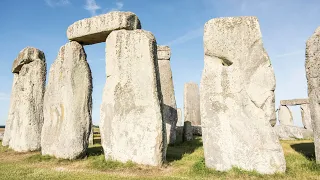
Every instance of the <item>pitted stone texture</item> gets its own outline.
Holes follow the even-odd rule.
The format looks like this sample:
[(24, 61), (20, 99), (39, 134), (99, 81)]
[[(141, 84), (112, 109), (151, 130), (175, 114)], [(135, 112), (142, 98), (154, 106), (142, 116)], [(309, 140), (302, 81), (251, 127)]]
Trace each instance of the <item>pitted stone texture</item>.
[(75, 159), (80, 158), (86, 155), (92, 122), (91, 123), (92, 101), (92, 80), (91, 71), (86, 59), (86, 55), (83, 46), (76, 42), (70, 42), (61, 47), (57, 58), (51, 66), (50, 70), (48, 83), (44, 98), (44, 124), (42, 129), (41, 142), (41, 147), (42, 155), (49, 155), (64, 159)]
[(184, 126), (183, 120), (182, 117), (182, 113), (181, 108), (177, 108), (177, 114), (178, 120), (176, 126)]
[[(170, 144), (174, 144), (176, 139), (176, 132), (177, 114), (177, 110), (175, 97), (173, 81), (172, 76), (172, 72), (169, 59), (170, 59), (170, 55), (168, 60), (163, 59), (163, 60), (159, 59), (159, 56), (164, 49), (170, 52), (170, 51), (169, 47), (165, 46), (158, 46), (157, 50), (159, 70), (161, 86), (161, 90), (163, 98), (163, 108), (162, 115), (163, 119), (166, 124), (167, 143)], [(166, 47), (168, 48), (163, 48)]]
[(41, 130), (43, 123), (43, 98), (45, 90), (46, 72), (46, 65), (44, 53), (36, 48), (28, 47), (21, 51), (13, 64), (13, 69), (14, 75), (12, 89), (9, 112), (2, 144), (11, 148), (16, 151), (21, 152), (40, 150), (41, 145), (40, 141), (41, 139)]
[(162, 96), (160, 84), (160, 78), (157, 57), (157, 50), (155, 37), (150, 32), (142, 30), (134, 30), (132, 31), (122, 30), (111, 32), (106, 41), (106, 65), (107, 78), (104, 90), (100, 114), (100, 123), (102, 144), (105, 154), (105, 158), (123, 162), (132, 161), (136, 163), (155, 166), (161, 165), (165, 161), (166, 137), (166, 128), (165, 123), (162, 119)]
[(289, 140), (306, 139), (311, 139), (313, 138), (313, 134), (312, 130), (305, 129), (301, 127), (292, 126), (286, 125), (277, 125), (279, 126), (275, 126), (274, 129), (275, 132), (278, 136), (280, 140)]
[(304, 126), (304, 128), (309, 130), (313, 131), (312, 119), (311, 118), (309, 104), (303, 104), (300, 106), (301, 112), (302, 122)]
[(202, 136), (202, 130), (201, 126), (192, 126), (193, 130), (193, 135), (198, 136)]
[(191, 125), (201, 125), (200, 108), (200, 103), (199, 88), (197, 84), (192, 82), (191, 82), (184, 84), (184, 122), (188, 122), (187, 121), (191, 122)]
[(158, 46), (157, 48), (157, 52), (158, 60), (170, 60), (171, 56), (171, 51), (169, 46)]
[(309, 104), (309, 99), (294, 99), (290, 100), (281, 100), (280, 103), (282, 106), (292, 106), (305, 104)]
[(26, 48), (25, 48), (21, 51), (20, 52), (18, 56), (14, 61), (12, 68), (12, 72), (15, 73), (19, 73), (23, 65), (28, 64), (36, 60), (44, 60), (45, 62), (45, 56), (43, 52), (38, 49), (32, 47), (28, 47)]
[(184, 122), (183, 137), (183, 141), (185, 142), (194, 140), (193, 139), (193, 129), (191, 123), (192, 122), (186, 121)]
[(91, 129), (89, 137), (89, 145), (94, 145), (94, 138), (93, 127), (91, 127)]
[(287, 106), (280, 106), (279, 109), (278, 114), (279, 124), (284, 125), (294, 126), (293, 125), (293, 118), (292, 114), (290, 110)]
[(276, 135), (273, 131), (269, 121), (274, 118), (275, 107), (274, 102), (275, 76), (268, 56), (264, 49), (258, 21), (256, 17), (229, 17), (213, 19), (206, 23), (204, 29), (204, 50), (205, 54), (204, 65), (200, 88), (201, 106), (201, 121), (205, 160), (206, 166), (221, 171), (225, 171), (234, 167), (238, 167), (245, 170), (255, 170), (260, 173), (265, 174), (272, 174), (278, 172), (284, 172), (286, 168), (286, 164), (282, 148)]
[(141, 29), (140, 21), (134, 13), (130, 12), (125, 12), (115, 11), (109, 13), (80, 20), (74, 23), (68, 27), (67, 34), (68, 39), (70, 40), (79, 42), (80, 44), (87, 45), (104, 42), (108, 36), (112, 31), (117, 30), (123, 29), (130, 30)]
[(320, 70), (319, 72), (320, 66), (320, 27), (318, 27), (315, 32), (308, 40), (306, 44), (306, 64), (305, 62), (306, 73), (308, 85), (308, 93), (310, 104), (310, 111), (311, 117), (313, 124), (314, 139), (315, 151), (316, 159), (317, 163), (320, 163)]

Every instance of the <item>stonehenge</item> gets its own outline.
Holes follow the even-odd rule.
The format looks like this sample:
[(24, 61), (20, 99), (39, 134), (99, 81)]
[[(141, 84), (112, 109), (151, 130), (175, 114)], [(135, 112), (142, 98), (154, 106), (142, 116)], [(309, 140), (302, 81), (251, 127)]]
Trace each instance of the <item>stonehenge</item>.
[(304, 126), (304, 128), (309, 130), (313, 131), (313, 126), (311, 117), (310, 112), (309, 104), (304, 104), (300, 105), (301, 112), (302, 122)]
[(199, 88), (197, 84), (192, 82), (191, 82), (184, 84), (184, 122), (191, 122), (191, 124), (192, 126), (197, 125), (201, 125), (200, 110), (200, 103)]
[(281, 100), (280, 102), (281, 106), (293, 106), (298, 105), (309, 104), (309, 99), (294, 99), (290, 100)]
[(263, 46), (261, 33), (257, 17), (227, 17), (225, 18), (216, 18), (209, 21), (205, 24), (204, 31), (204, 69), (202, 75), (200, 86), (200, 102), (202, 132), (205, 161), (206, 166), (221, 171), (227, 171), (233, 167), (237, 167), (246, 170), (254, 170), (262, 174), (272, 174), (278, 172), (285, 172), (286, 168), (286, 164), (282, 148), (276, 135), (273, 131), (269, 121), (274, 118), (275, 106), (274, 94), (275, 86), (275, 76), (268, 56)]
[(183, 130), (184, 126), (182, 117), (182, 113), (180, 108), (177, 108), (177, 117), (178, 119), (176, 125), (176, 143), (179, 144), (177, 143), (182, 143), (183, 141)]
[(166, 153), (166, 126), (162, 116), (162, 96), (160, 84), (159, 68), (157, 58), (157, 47), (156, 40), (152, 33), (142, 30), (121, 30), (111, 32), (106, 41), (106, 68), (107, 76), (106, 83), (103, 94), (103, 100), (100, 113), (100, 123), (102, 143), (106, 160), (116, 160), (122, 162), (132, 161), (136, 163), (147, 165), (156, 166), (162, 165), (165, 159)]
[(76, 41), (84, 45), (89, 45), (97, 43), (105, 42), (106, 38), (112, 31), (117, 30), (123, 29), (130, 30), (141, 29), (141, 24), (139, 19), (134, 13), (130, 12), (125, 12), (115, 11), (109, 13), (89, 18), (77, 21), (68, 27), (67, 31), (67, 35), (68, 39), (72, 41)]
[(46, 74), (46, 61), (44, 53), (38, 49), (32, 47), (28, 47), (23, 49), (13, 63), (12, 72), (14, 75), (12, 88), (11, 99), (8, 117), (6, 124), (5, 131), (2, 143), (3, 146), (8, 146), (12, 149), (19, 152), (33, 151), (40, 150), (41, 130), (43, 123), (43, 98), (45, 90)]
[(163, 106), (162, 115), (163, 119), (166, 124), (167, 143), (170, 144), (174, 144), (176, 140), (176, 134), (177, 112), (176, 102), (175, 98), (173, 82), (172, 77), (172, 73), (170, 65), (171, 49), (167, 46), (159, 46), (158, 44), (157, 49), (157, 53), (159, 70), (160, 78), (161, 90), (163, 98)]
[(274, 130), (280, 140), (288, 140), (305, 139), (312, 139), (313, 137), (313, 131), (308, 129), (302, 128), (304, 127), (299, 127), (288, 125), (278, 125), (274, 127)]
[(288, 125), (293, 126), (293, 118), (292, 114), (290, 110), (287, 106), (283, 105), (281, 106), (280, 107), (278, 112), (278, 116), (279, 122), (281, 125)]
[(319, 165), (320, 161), (320, 103), (320, 98), (319, 100), (320, 94), (320, 70), (319, 72), (320, 64), (320, 27), (318, 27), (312, 36), (307, 40), (306, 45), (306, 61), (305, 63), (306, 75), (308, 86), (308, 93), (309, 99), (310, 113), (312, 121), (314, 136), (314, 141), (316, 161)]
[(41, 141), (41, 151), (42, 155), (49, 155), (64, 159), (77, 159), (86, 155), (89, 142), (89, 137), (92, 124), (91, 120), (92, 104), (92, 82), (91, 71), (86, 59), (86, 54), (82, 45), (77, 42), (73, 41), (61, 47), (57, 58), (51, 66), (49, 76), (48, 83), (44, 97), (44, 106), (43, 110), (44, 118), (44, 123), (42, 128)]

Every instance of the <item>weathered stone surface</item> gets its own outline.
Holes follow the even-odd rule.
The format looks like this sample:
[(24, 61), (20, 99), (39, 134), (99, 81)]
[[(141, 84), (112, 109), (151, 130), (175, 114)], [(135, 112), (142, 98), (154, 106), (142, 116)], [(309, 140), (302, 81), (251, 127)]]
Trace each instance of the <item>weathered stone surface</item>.
[(183, 136), (183, 140), (184, 142), (193, 140), (193, 129), (190, 121), (185, 121), (184, 123)]
[(91, 127), (91, 129), (89, 137), (89, 145), (94, 145), (94, 138), (93, 127)]
[(193, 135), (198, 136), (202, 136), (202, 130), (201, 126), (192, 126), (193, 131)]
[(41, 130), (43, 123), (43, 98), (45, 89), (46, 73), (46, 65), (44, 53), (36, 48), (28, 47), (21, 51), (13, 64), (12, 72), (14, 72), (10, 106), (9, 111), (8, 118), (6, 123), (5, 132), (2, 144), (9, 147), (18, 152), (33, 151), (40, 149)]
[(184, 84), (184, 122), (188, 122), (187, 121), (191, 122), (191, 125), (201, 125), (200, 110), (200, 103), (199, 88), (197, 84), (192, 82), (191, 82)]
[(3, 140), (4, 132), (0, 132), (0, 140), (2, 141)]
[(315, 151), (316, 159), (317, 163), (320, 163), (320, 70), (319, 72), (320, 66), (320, 27), (318, 27), (315, 32), (308, 40), (306, 44), (306, 64), (305, 62), (306, 73), (308, 85), (308, 93), (310, 104), (310, 111), (311, 117), (313, 124), (314, 139)]
[(157, 49), (158, 61), (160, 78), (161, 86), (161, 90), (163, 98), (163, 108), (162, 115), (164, 122), (165, 120), (166, 125), (167, 143), (170, 144), (174, 144), (176, 140), (176, 132), (177, 114), (177, 110), (175, 97), (173, 81), (172, 76), (172, 72), (170, 64), (170, 57), (171, 56), (164, 57), (168, 59), (162, 59), (165, 58), (160, 55), (164, 52), (169, 52), (168, 54), (170, 55), (170, 48), (167, 46), (158, 46)]
[(271, 117), (270, 121), (269, 121), (271, 126), (274, 127), (276, 125), (277, 119), (276, 115), (276, 111), (274, 111), (271, 116), (270, 119)]
[(106, 65), (107, 78), (103, 96), (103, 101), (101, 106), (100, 123), (102, 143), (104, 150), (106, 159), (118, 160), (122, 162), (131, 161), (141, 164), (156, 166), (161, 165), (165, 159), (166, 142), (165, 123), (162, 119), (162, 97), (157, 57), (157, 50), (155, 37), (150, 32), (142, 30), (134, 30), (132, 31), (122, 30), (111, 32), (106, 41), (107, 45), (106, 50)]
[(278, 112), (278, 114), (279, 124), (284, 125), (288, 125), (293, 126), (293, 118), (292, 114), (290, 110), (287, 106), (280, 106)]
[(176, 126), (184, 126), (183, 120), (182, 117), (182, 113), (181, 108), (177, 108), (177, 114), (178, 120)]
[(259, 24), (256, 17), (229, 17), (213, 19), (206, 23), (204, 29), (204, 49), (205, 53), (204, 66), (200, 88), (201, 114), (202, 132), (205, 160), (206, 166), (221, 171), (225, 171), (230, 169), (235, 166), (247, 170), (255, 170), (260, 173), (265, 174), (271, 174), (277, 172), (284, 172), (286, 168), (286, 164), (282, 148), (276, 135), (273, 131), (269, 121), (274, 118), (275, 107), (274, 102), (275, 76), (268, 56), (264, 49)]
[(290, 100), (281, 100), (280, 103), (282, 106), (292, 106), (305, 104), (309, 104), (309, 99), (294, 99)]
[(92, 103), (92, 80), (91, 71), (86, 59), (86, 55), (83, 46), (76, 42), (70, 42), (61, 47), (57, 58), (51, 66), (50, 70), (48, 83), (44, 98), (44, 124), (42, 129), (41, 142), (41, 147), (42, 155), (49, 155), (64, 159), (73, 159), (80, 158), (86, 155), (92, 123), (91, 121)]
[(157, 48), (158, 60), (170, 60), (171, 56), (171, 51), (169, 46), (158, 46)]
[(309, 104), (303, 104), (300, 106), (301, 112), (302, 122), (304, 126), (304, 128), (309, 130), (313, 131), (312, 119), (311, 118)]
[(135, 14), (131, 12), (126, 12), (114, 11), (106, 14), (101, 15), (92, 17), (77, 21), (68, 27), (67, 34), (68, 39), (70, 40), (79, 42), (80, 44), (87, 45), (104, 42), (108, 36), (112, 31), (117, 30), (123, 29), (130, 30), (141, 29), (141, 24), (139, 18)]
[(276, 134), (277, 134), (280, 140), (288, 140), (305, 139), (312, 139), (313, 137), (313, 131), (311, 130), (305, 129), (301, 127), (292, 126), (286, 125), (278, 125), (274, 127), (274, 130)]
[(183, 128), (185, 127), (181, 126), (176, 126), (176, 142), (174, 143), (178, 144), (183, 142)]

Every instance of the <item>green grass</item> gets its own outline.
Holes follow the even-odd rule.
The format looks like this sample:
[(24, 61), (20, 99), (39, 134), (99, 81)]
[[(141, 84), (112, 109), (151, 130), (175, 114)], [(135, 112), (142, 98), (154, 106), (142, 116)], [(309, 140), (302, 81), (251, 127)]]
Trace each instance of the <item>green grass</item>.
[(163, 167), (156, 167), (144, 166), (129, 162), (123, 163), (116, 161), (105, 161), (105, 159), (101, 145), (97, 144), (88, 148), (88, 156), (84, 159), (70, 161), (47, 156), (42, 156), (40, 152), (24, 153), (17, 153), (5, 147), (0, 146), (0, 179), (60, 179), (74, 179), (78, 180), (85, 179), (178, 179), (302, 179), (320, 179), (320, 165), (316, 164), (315, 160), (313, 143), (309, 140), (287, 141), (281, 141), (283, 147), (287, 164), (287, 168), (286, 173), (280, 173), (272, 175), (262, 175), (254, 171), (245, 171), (236, 167), (233, 168), (227, 172), (220, 172), (206, 167), (203, 152), (202, 139), (198, 137), (191, 142), (183, 143), (179, 145), (169, 146), (167, 152), (167, 161)]

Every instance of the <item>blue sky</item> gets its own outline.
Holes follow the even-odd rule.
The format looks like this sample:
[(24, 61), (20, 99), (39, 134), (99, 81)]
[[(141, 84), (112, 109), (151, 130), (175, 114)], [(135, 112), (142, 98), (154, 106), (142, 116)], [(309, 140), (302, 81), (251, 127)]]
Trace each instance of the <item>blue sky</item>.
[[(193, 81), (199, 83), (203, 67), (203, 25), (209, 20), (216, 17), (239, 16), (257, 16), (259, 20), (263, 37), (264, 45), (270, 57), (276, 76), (277, 83), (276, 92), (276, 106), (277, 108), (281, 99), (303, 98), (307, 96), (307, 87), (304, 67), (305, 59), (305, 42), (320, 24), (320, 0), (314, 0), (191, 0), (141, 0), (137, 1), (129, 0), (30, 0), (26, 1), (18, 0), (1, 0), (0, 5), (0, 83), (0, 125), (5, 123), (8, 113), (13, 75), (11, 71), (12, 62), (23, 48), (27, 46), (33, 46), (45, 52), (48, 70), (55, 59), (60, 47), (68, 42), (66, 31), (69, 25), (78, 20), (96, 15), (106, 13), (113, 10), (130, 11), (138, 15), (144, 29), (153, 32), (159, 45), (170, 45), (172, 52), (171, 63), (177, 103), (177, 107), (183, 107), (183, 86), (185, 82)], [(102, 92), (105, 82), (105, 42), (95, 45), (85, 46), (86, 51), (93, 75), (94, 90), (93, 95), (93, 124), (99, 124), (99, 112), (102, 96)], [(296, 124), (301, 125), (300, 108), (292, 108)]]

